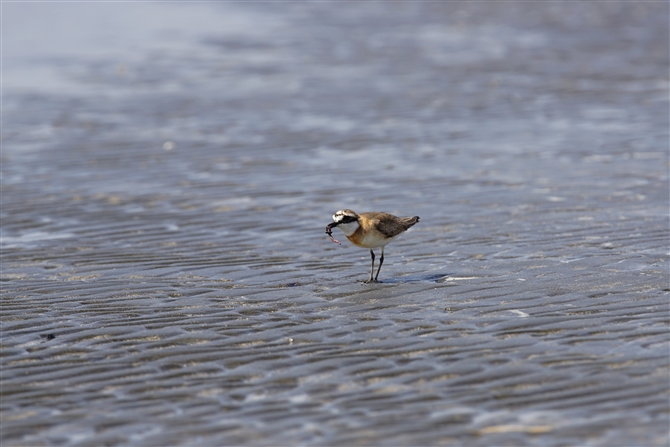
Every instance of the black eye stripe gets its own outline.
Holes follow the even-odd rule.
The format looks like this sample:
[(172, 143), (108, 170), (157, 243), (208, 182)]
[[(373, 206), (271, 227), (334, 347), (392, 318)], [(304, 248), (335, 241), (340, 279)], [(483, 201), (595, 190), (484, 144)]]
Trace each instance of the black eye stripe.
[(346, 215), (342, 217), (339, 223), (343, 224), (350, 223), (357, 221), (357, 220), (355, 217), (351, 216), (346, 216)]

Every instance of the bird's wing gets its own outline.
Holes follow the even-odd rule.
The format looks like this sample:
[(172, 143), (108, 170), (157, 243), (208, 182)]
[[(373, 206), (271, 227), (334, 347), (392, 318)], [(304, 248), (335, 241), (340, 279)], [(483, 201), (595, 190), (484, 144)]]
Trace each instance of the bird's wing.
[(372, 217), (376, 229), (385, 236), (389, 238), (397, 236), (402, 233), (408, 228), (396, 217), (386, 213), (374, 213)]

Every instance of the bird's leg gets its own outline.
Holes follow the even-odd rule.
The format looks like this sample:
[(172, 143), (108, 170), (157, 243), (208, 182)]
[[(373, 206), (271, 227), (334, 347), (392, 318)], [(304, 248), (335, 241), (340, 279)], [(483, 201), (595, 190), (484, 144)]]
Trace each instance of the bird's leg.
[(370, 277), (368, 281), (365, 282), (369, 282), (368, 283), (373, 281), (374, 266), (375, 256), (375, 255), (372, 249), (370, 249), (371, 259), (371, 266)]
[(381, 250), (381, 254), (379, 262), (379, 266), (374, 280), (377, 282), (379, 274), (380, 271), (384, 260), (384, 247), (382, 247)]

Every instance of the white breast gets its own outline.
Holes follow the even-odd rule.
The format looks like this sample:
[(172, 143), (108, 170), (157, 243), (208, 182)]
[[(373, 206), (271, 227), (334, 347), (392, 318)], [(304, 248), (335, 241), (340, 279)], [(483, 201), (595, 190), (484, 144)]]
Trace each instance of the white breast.
[(341, 229), (346, 236), (350, 236), (358, 229), (359, 225), (357, 222), (349, 222), (351, 223), (346, 223), (340, 224), (336, 227)]

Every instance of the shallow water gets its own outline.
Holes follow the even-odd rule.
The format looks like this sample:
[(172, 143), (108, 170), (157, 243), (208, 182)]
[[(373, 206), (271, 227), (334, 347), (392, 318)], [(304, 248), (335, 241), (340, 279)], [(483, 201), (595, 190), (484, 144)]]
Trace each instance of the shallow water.
[[(2, 295), (2, 445), (542, 445), (668, 445), (668, 5), (659, 3), (519, 3), (224, 4), (122, 3), (3, 4)], [(340, 208), (421, 216), (421, 222), (387, 248), (380, 284), (366, 285), (370, 255), (345, 241), (338, 247), (323, 233), (332, 213)]]

